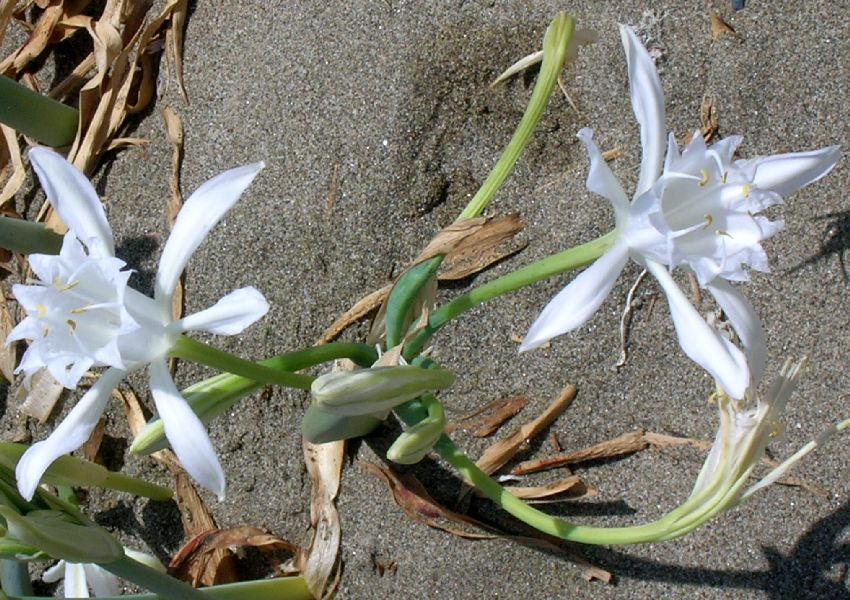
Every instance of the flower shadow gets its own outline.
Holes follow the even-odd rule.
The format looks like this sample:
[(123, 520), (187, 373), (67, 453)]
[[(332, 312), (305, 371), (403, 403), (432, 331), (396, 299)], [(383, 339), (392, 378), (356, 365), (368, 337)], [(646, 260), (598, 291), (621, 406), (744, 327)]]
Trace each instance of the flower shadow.
[(820, 251), (797, 265), (786, 271), (786, 274), (791, 274), (827, 259), (834, 255), (838, 258), (844, 282), (850, 284), (850, 279), (844, 257), (845, 252), (850, 248), (850, 210), (826, 214), (816, 219), (820, 221), (827, 221), (820, 244)]

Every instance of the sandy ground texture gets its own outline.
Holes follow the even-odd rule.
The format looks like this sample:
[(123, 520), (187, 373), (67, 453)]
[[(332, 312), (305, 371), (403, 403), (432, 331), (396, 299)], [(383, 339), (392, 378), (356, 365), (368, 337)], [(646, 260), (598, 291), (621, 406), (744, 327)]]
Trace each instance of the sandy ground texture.
[[(487, 84), (512, 61), (539, 48), (546, 24), (558, 10), (570, 9), (581, 26), (599, 31), (600, 41), (583, 51), (566, 78), (579, 112), (555, 95), (536, 135), (489, 211), (523, 213), (528, 249), (485, 274), (443, 292), (441, 299), (600, 234), (614, 226), (609, 204), (585, 190), (588, 161), (575, 133), (591, 126), (602, 149), (625, 150), (611, 165), (628, 190), (636, 183), (640, 154), (638, 131), (629, 106), (625, 63), (616, 24), (633, 24), (658, 58), (670, 128), (680, 139), (699, 126), (702, 98), (714, 96), (721, 136), (743, 134), (742, 157), (850, 143), (846, 101), (850, 93), (850, 7), (846, 1), (752, 2), (736, 13), (728, 2), (432, 1), (375, 0), (333, 3), (305, 2), (197, 2), (186, 31), (186, 104), (162, 72), (162, 99), (130, 132), (152, 140), (146, 149), (123, 152), (94, 176), (117, 236), (118, 253), (138, 270), (134, 285), (148, 291), (167, 226), (164, 208), (170, 173), (170, 153), (159, 109), (169, 104), (186, 123), (184, 193), (228, 167), (264, 159), (269, 165), (192, 259), (186, 281), (187, 311), (205, 308), (233, 288), (255, 284), (273, 305), (267, 317), (237, 338), (215, 340), (221, 347), (257, 359), (312, 343), (332, 320), (364, 294), (386, 283), (439, 228), (449, 223), (486, 176), (523, 112), (534, 79), (520, 77), (493, 91)], [(354, 462), (345, 471), (339, 504), (343, 531), (341, 598), (791, 598), (848, 598), (849, 516), (846, 437), (819, 452), (797, 473), (828, 492), (827, 497), (778, 485), (678, 542), (622, 548), (570, 548), (614, 574), (614, 583), (588, 582), (570, 557), (500, 541), (468, 542), (411, 521), (394, 505), (383, 483)], [(545, 349), (518, 357), (514, 334), (523, 335), (543, 305), (570, 277), (557, 277), (473, 311), (435, 339), (434, 357), (459, 375), (453, 389), (441, 395), (451, 419), (508, 395), (525, 394), (532, 400), (519, 419), (538, 414), (568, 381), (580, 390), (575, 403), (551, 428), (567, 449), (580, 448), (640, 428), (710, 440), (718, 422), (706, 400), (713, 382), (679, 350), (663, 294), (649, 278), (639, 290), (628, 363), (617, 373), (619, 317), (639, 269), (630, 264), (598, 314), (588, 324)], [(812, 364), (787, 410), (787, 434), (770, 447), (780, 459), (850, 412), (847, 396), (848, 275), (842, 262), (850, 241), (850, 182), (844, 161), (827, 178), (786, 200), (786, 231), (766, 243), (773, 273), (755, 275), (745, 290), (765, 321), (773, 374), (786, 358), (809, 354)], [(295, 542), (306, 542), (310, 482), (303, 465), (299, 427), (308, 394), (275, 391), (269, 398), (249, 398), (210, 426), (228, 478), (227, 500), (207, 498), (221, 526), (258, 525)], [(599, 492), (596, 498), (544, 508), (580, 522), (619, 527), (656, 519), (687, 497), (703, 458), (696, 450), (675, 449), (638, 455), (577, 470)], [(177, 509), (96, 496), (91, 512), (166, 559), (182, 544)], [(437, 498), (451, 504), (460, 484), (441, 464), (432, 462), (411, 469)], [(386, 429), (350, 448), (351, 459), (379, 462), (390, 437)], [(148, 461), (131, 457), (112, 465), (166, 483), (168, 478)], [(471, 512), (517, 533), (523, 530), (484, 501), (474, 501)], [(713, 41), (707, 10), (714, 7), (737, 32)], [(108, 428), (119, 451), (127, 431), (116, 411)], [(474, 457), (487, 443), (462, 433), (456, 439)], [(184, 385), (198, 379), (204, 372), (185, 365), (178, 375)], [(542, 457), (552, 452), (545, 440), (522, 455)], [(703, 297), (701, 311), (713, 310), (710, 297)], [(339, 193), (329, 209), (327, 199), (333, 186)], [(363, 326), (346, 334), (350, 340), (364, 334)], [(397, 565), (381, 575), (376, 563)], [(144, 395), (143, 378), (133, 384)]]

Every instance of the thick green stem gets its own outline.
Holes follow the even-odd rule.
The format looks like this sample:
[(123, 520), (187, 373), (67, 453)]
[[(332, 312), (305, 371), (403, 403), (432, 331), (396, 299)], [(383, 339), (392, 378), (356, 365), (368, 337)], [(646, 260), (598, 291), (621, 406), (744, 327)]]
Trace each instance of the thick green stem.
[(251, 379), (258, 383), (279, 385), (298, 389), (309, 390), (314, 377), (307, 375), (299, 374), (273, 369), (235, 356), (188, 337), (181, 336), (169, 352), (170, 356), (206, 365), (225, 372)]
[(520, 155), (527, 144), (542, 115), (557, 82), (557, 79), (565, 64), (568, 48), (574, 31), (575, 23), (573, 17), (561, 12), (554, 19), (547, 30), (543, 42), (543, 59), (537, 82), (526, 110), (517, 129), (487, 179), (457, 219), (458, 221), (479, 216), (512, 171)]
[(8, 77), (0, 75), (0, 121), (16, 130), (45, 144), (56, 147), (71, 145), (76, 135), (78, 120), (78, 111), (71, 107), (29, 89)]
[[(265, 384), (249, 378), (227, 373), (222, 373), (184, 389), (182, 393), (192, 409), (204, 423), (208, 423), (216, 416), (227, 410), (241, 398), (258, 390)], [(336, 342), (287, 353), (262, 361), (259, 364), (266, 368), (282, 372), (292, 372), (341, 358), (349, 358), (361, 367), (369, 367), (379, 358), (375, 349), (365, 344)], [(167, 444), (162, 423), (159, 419), (153, 419), (135, 439), (131, 448), (133, 453), (146, 454), (164, 448)]]
[(417, 333), (405, 346), (404, 355), (406, 359), (410, 360), (421, 352), (425, 345), (437, 330), (454, 318), (466, 311), (484, 302), (542, 280), (554, 275), (564, 273), (585, 266), (600, 257), (614, 242), (616, 233), (612, 232), (597, 239), (550, 256), (478, 287), (438, 308), (429, 315), (427, 326)]
[(113, 562), (100, 564), (101, 567), (126, 580), (132, 582), (169, 600), (209, 600), (206, 596), (198, 590), (193, 588), (186, 583), (141, 563), (127, 556)]

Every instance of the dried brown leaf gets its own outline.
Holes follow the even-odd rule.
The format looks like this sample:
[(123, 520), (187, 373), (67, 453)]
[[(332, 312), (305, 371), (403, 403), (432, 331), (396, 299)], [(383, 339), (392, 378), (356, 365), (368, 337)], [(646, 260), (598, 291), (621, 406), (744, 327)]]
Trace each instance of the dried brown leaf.
[(28, 64), (42, 53), (49, 43), (55, 27), (63, 15), (64, 11), (61, 0), (54, 0), (42, 12), (33, 30), (25, 43), (14, 53), (0, 63), (0, 73), (9, 77), (15, 78)]
[(165, 45), (168, 54), (174, 66), (175, 80), (184, 101), (188, 103), (188, 96), (184, 87), (183, 50), (184, 30), (188, 13), (188, 0), (176, 0), (169, 3), (162, 13), (168, 12), (171, 24), (166, 31)]
[[(0, 347), (0, 373), (5, 380), (10, 383), (14, 381), (14, 371), (16, 366), (17, 350), (18, 344), (11, 343)], [(10, 312), (6, 300), (0, 301), (0, 339), (5, 340), (15, 325), (14, 320)]]
[(524, 396), (514, 396), (493, 401), (482, 408), (461, 417), (456, 422), (447, 424), (446, 431), (450, 432), (459, 429), (468, 431), (473, 429), (473, 435), (477, 437), (487, 437), (496, 431), (501, 425), (514, 416), (528, 404), (528, 398)]
[(304, 439), (303, 444), (305, 462), (311, 479), (311, 525), (313, 532), (311, 541), (307, 549), (298, 555), (296, 563), (303, 576), (308, 587), (315, 598), (328, 598), (334, 595), (341, 573), (339, 562), (341, 535), (340, 523), (336, 504), (343, 466), (345, 444), (343, 440), (324, 444), (313, 444)]
[[(242, 526), (228, 529), (207, 531), (191, 539), (176, 553), (168, 567), (169, 574), (196, 587), (240, 581), (239, 577), (227, 560), (222, 563), (222, 557), (230, 557), (234, 549), (255, 548), (270, 556), (276, 565), (282, 564), (283, 556), (290, 557), (298, 551), (298, 547), (257, 527)], [(209, 573), (213, 574), (212, 583), (206, 582)]]
[(587, 495), (590, 489), (582, 481), (577, 475), (571, 475), (570, 476), (548, 484), (539, 486), (511, 486), (506, 488), (510, 493), (519, 498), (526, 500), (538, 500), (558, 498), (560, 499), (575, 498)]
[(618, 147), (602, 152), (602, 157), (606, 162), (611, 161), (624, 156), (624, 152), (621, 148)]
[(106, 417), (101, 417), (98, 422), (88, 440), (82, 445), (80, 449), (85, 459), (91, 462), (99, 462), (98, 457), (104, 436), (106, 424)]
[(703, 98), (700, 111), (701, 127), (701, 133), (706, 143), (711, 142), (716, 136), (719, 130), (719, 123), (717, 113), (716, 101), (714, 97), (706, 94)]
[(13, 129), (5, 125), (0, 125), (0, 131), (3, 139), (2, 162), (3, 165), (10, 164), (12, 171), (8, 177), (0, 194), (0, 207), (13, 198), (26, 179), (26, 171), (23, 164), (21, 152), (16, 133)]
[(385, 286), (372, 292), (360, 299), (358, 302), (339, 317), (328, 327), (316, 343), (321, 344), (328, 343), (336, 338), (348, 327), (364, 318), (372, 312), (376, 310), (384, 303), (392, 288), (391, 284)]
[(451, 281), (466, 278), (483, 270), (491, 265), (524, 249), (524, 244), (508, 244), (525, 226), (517, 213), (502, 217), (486, 218), (483, 223), (455, 242), (444, 259), (438, 279)]
[(715, 10), (711, 9), (709, 13), (709, 16), (711, 24), (712, 39), (716, 41), (717, 40), (724, 35), (728, 34), (735, 35), (735, 30), (724, 20), (719, 16)]
[(532, 421), (524, 425), (517, 431), (506, 439), (495, 443), (488, 448), (477, 462), (477, 466), (487, 473), (492, 474), (509, 461), (513, 457), (526, 441), (534, 437), (557, 418), (569, 405), (575, 397), (577, 392), (575, 387), (568, 384), (561, 392), (558, 398), (550, 404), (542, 414)]
[(29, 391), (22, 386), (17, 390), (16, 399), (20, 402), (19, 409), (21, 413), (36, 419), (42, 424), (46, 422), (56, 405), (64, 388), (50, 374), (45, 368), (33, 374)]
[(602, 442), (583, 449), (558, 456), (526, 461), (516, 466), (511, 470), (511, 474), (522, 475), (567, 465), (596, 460), (612, 458), (640, 451), (650, 447), (650, 442), (646, 439), (644, 430), (636, 430), (613, 439)]

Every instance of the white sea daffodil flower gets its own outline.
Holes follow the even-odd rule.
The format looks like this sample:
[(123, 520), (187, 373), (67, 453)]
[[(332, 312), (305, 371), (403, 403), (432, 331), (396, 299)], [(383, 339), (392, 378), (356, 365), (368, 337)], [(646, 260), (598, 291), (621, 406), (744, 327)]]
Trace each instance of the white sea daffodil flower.
[(269, 306), (262, 294), (251, 286), (230, 292), (210, 308), (175, 321), (171, 316), (172, 294), (189, 259), (211, 229), (236, 202), (264, 165), (257, 163), (226, 171), (204, 183), (183, 205), (161, 255), (152, 299), (127, 285), (131, 272), (114, 254), (113, 236), (100, 200), (88, 179), (56, 152), (37, 147), (28, 154), (49, 201), (69, 228), (59, 255), (30, 255), (30, 265), (37, 278), (29, 285), (14, 285), (13, 293), (28, 315), (8, 336), (7, 343), (22, 339), (32, 340), (17, 370), (25, 372), (26, 383), (38, 369), (45, 368), (66, 388), (74, 389), (85, 372), (92, 367), (109, 367), (48, 438), (33, 445), (23, 455), (16, 468), (19, 492), (29, 500), (44, 472), (55, 459), (80, 447), (89, 437), (115, 387), (130, 372), (150, 364), (150, 388), (168, 440), (189, 474), (223, 499), (224, 475), (205, 428), (179, 393), (167, 367), (167, 354), (182, 333), (195, 330), (224, 335), (236, 335), (267, 313)]
[[(819, 179), (833, 168), (841, 154), (836, 146), (818, 150), (733, 161), (733, 155), (742, 138), (733, 136), (707, 147), (698, 131), (681, 154), (672, 134), (666, 135), (663, 90), (652, 60), (632, 30), (622, 26), (620, 30), (627, 61), (632, 109), (640, 126), (642, 157), (638, 186), (631, 202), (593, 141), (591, 129), (582, 129), (577, 135), (587, 148), (591, 164), (587, 180), (588, 189), (608, 199), (614, 207), (616, 239), (600, 258), (580, 274), (547, 305), (526, 335), (519, 351), (530, 350), (583, 324), (598, 310), (630, 257), (654, 275), (667, 297), (680, 345), (688, 356), (716, 378), (733, 398), (742, 398), (752, 379), (758, 380), (765, 369), (766, 353), (762, 326), (750, 302), (729, 282), (749, 280), (746, 268), (768, 272), (767, 258), (759, 242), (782, 230), (783, 221), (771, 221), (756, 213), (782, 202), (782, 198)], [(701, 286), (709, 290), (723, 309), (744, 346), (744, 353), (705, 322), (671, 277), (671, 270), (680, 266), (694, 272)]]

